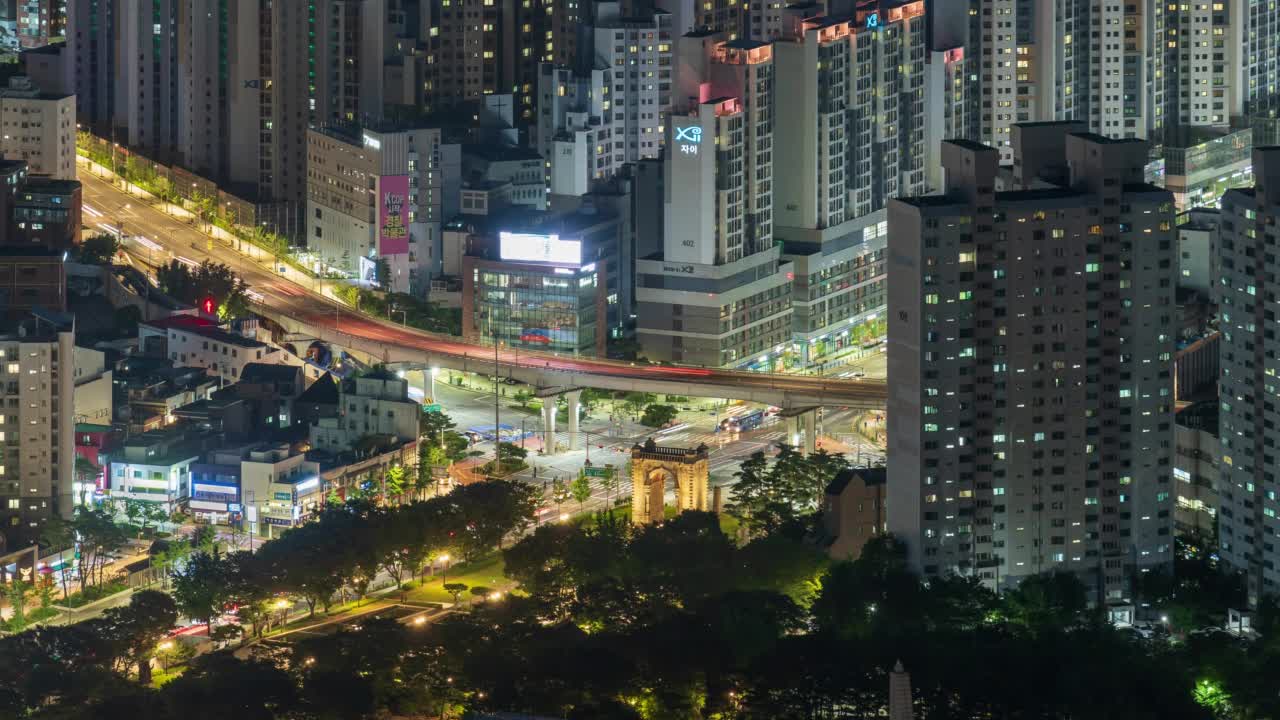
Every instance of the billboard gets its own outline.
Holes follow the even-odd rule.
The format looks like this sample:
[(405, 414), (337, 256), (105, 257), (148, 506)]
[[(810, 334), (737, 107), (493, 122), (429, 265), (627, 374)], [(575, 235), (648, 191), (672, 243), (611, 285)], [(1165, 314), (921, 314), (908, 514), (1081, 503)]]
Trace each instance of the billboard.
[(519, 337), (520, 342), (536, 344), (550, 345), (552, 341), (551, 334), (547, 329), (537, 328), (523, 328)]
[(500, 255), (503, 260), (552, 263), (572, 265), (576, 266), (581, 264), (581, 242), (577, 240), (561, 240), (558, 235), (542, 235), (538, 234), (501, 232), (499, 236), (500, 244)]
[(381, 176), (379, 182), (379, 255), (383, 256), (404, 254), (408, 254), (408, 201), (409, 179), (404, 175)]

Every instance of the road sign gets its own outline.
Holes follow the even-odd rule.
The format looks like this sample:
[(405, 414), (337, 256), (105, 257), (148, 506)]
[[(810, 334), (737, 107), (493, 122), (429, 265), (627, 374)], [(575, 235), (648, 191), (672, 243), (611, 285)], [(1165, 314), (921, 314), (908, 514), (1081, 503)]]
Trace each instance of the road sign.
[(613, 475), (614, 469), (612, 465), (608, 465), (604, 467), (592, 467), (590, 466), (584, 467), (584, 475), (587, 477), (607, 478)]
[(423, 408), (425, 412), (434, 413), (438, 413), (442, 412), (442, 406), (436, 402), (431, 404), (424, 404)]

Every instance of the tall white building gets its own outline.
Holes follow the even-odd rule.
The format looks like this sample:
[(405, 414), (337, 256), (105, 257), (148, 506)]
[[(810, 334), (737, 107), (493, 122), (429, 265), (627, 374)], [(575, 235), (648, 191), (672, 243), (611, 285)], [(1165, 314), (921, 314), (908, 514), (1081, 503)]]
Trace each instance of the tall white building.
[(76, 180), (75, 151), (76, 134), (75, 95), (45, 94), (26, 77), (19, 76), (10, 79), (8, 87), (0, 91), (0, 153), (5, 159), (26, 161), (31, 175), (44, 175), (61, 180)]
[(545, 63), (539, 67), (537, 95), (538, 110), (536, 147), (546, 162), (547, 187), (551, 195), (581, 196), (594, 186), (615, 176), (624, 164), (660, 157), (663, 140), (663, 127), (671, 107), (672, 66), (671, 15), (659, 10), (646, 17), (624, 17), (618, 14), (617, 3), (598, 3), (594, 30), (594, 56), (588, 67), (581, 68)]
[[(749, 137), (756, 138), (757, 148), (769, 129), (758, 127), (748, 134), (746, 126), (761, 117), (739, 97), (714, 95), (673, 113), (668, 131), (664, 184), (664, 225), (662, 250), (636, 262), (637, 337), (647, 358), (708, 366), (776, 368), (791, 339), (791, 265), (782, 261), (778, 245), (760, 246), (760, 237), (747, 221), (747, 182), (772, 183), (771, 165), (763, 164), (757, 169), (767, 175), (751, 177), (758, 170), (747, 163)], [(754, 65), (773, 62), (767, 46), (746, 52), (742, 60)], [(756, 205), (756, 217), (767, 217), (771, 209)], [(764, 87), (758, 87), (750, 94), (763, 101)]]
[(1174, 303), (1177, 269), (1173, 198), (1169, 192), (1142, 182), (1147, 150), (1143, 141), (1110, 139), (1083, 131), (1082, 123), (1014, 125), (1015, 189), (995, 191), (999, 151), (971, 141), (950, 141), (943, 148), (947, 182), (944, 194), (894, 200), (889, 205), (889, 274), (888, 527), (909, 544), (912, 563), (929, 576), (956, 572), (978, 578), (991, 587), (1008, 587), (1029, 575), (1059, 568), (1078, 573), (1107, 603), (1130, 600), (1134, 573), (1172, 561), (1172, 489)]
[(9, 550), (36, 541), (44, 522), (54, 515), (69, 516), (73, 508), (74, 426), (74, 326), (63, 320), (43, 315), (27, 319), (0, 332), (0, 393), (6, 410), (0, 417), (0, 511), (0, 542)]

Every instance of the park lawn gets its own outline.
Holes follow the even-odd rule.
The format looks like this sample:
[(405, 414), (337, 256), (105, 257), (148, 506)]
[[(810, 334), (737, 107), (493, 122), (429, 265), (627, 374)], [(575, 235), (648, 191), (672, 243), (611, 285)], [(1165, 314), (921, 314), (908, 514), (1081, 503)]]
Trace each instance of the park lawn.
[(188, 667), (185, 665), (175, 665), (167, 671), (157, 667), (152, 669), (152, 678), (151, 687), (158, 689), (165, 685), (183, 674)]
[[(460, 564), (451, 567), (444, 576), (448, 583), (463, 583), (469, 588), (459, 596), (459, 602), (466, 602), (472, 597), (469, 592), (470, 588), (480, 586), (506, 591), (514, 584), (504, 576), (503, 554), (499, 551), (482, 557), (470, 563)], [(414, 586), (407, 594), (407, 601), (412, 602), (424, 602), (453, 603), (453, 596), (443, 589), (442, 575), (438, 574), (433, 577), (424, 578), (422, 584)]]

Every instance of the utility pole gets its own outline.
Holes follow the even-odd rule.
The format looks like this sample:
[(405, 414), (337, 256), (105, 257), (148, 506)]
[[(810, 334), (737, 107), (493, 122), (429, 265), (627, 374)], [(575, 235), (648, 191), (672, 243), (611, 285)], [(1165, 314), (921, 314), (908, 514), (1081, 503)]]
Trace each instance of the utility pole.
[(491, 329), (493, 333), (495, 370), (494, 375), (494, 393), (495, 425), (494, 429), (495, 441), (495, 467), (501, 472), (500, 446), (501, 442), (500, 427), (500, 408), (499, 387), (500, 383), (499, 346), (499, 337), (497, 327), (491, 318)]

